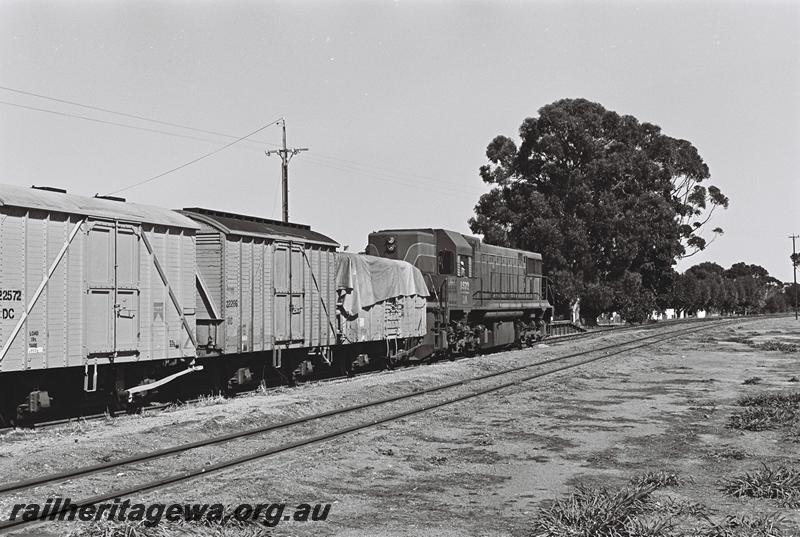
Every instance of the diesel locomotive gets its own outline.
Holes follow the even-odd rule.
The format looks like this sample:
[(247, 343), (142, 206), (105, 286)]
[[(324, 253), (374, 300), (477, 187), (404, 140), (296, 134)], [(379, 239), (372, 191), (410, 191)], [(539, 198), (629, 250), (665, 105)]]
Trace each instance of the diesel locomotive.
[(427, 321), (428, 331), (419, 353), (437, 355), (471, 354), (479, 350), (518, 344), (527, 344), (545, 337), (554, 311), (547, 297), (547, 283), (542, 273), (542, 256), (537, 253), (485, 244), (480, 239), (448, 230), (419, 228), (381, 230), (370, 234), (366, 254), (409, 262), (423, 273), (430, 290), (427, 308)]

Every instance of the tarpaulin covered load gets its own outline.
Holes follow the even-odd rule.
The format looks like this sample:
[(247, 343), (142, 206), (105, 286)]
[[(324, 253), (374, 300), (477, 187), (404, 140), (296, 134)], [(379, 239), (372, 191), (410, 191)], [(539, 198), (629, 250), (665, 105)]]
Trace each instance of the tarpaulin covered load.
[(428, 297), (429, 293), (422, 274), (417, 268), (407, 262), (360, 254), (340, 253), (337, 260), (336, 275), (336, 289), (342, 299), (342, 309), (348, 316), (357, 316), (360, 311), (392, 298), (417, 296)]

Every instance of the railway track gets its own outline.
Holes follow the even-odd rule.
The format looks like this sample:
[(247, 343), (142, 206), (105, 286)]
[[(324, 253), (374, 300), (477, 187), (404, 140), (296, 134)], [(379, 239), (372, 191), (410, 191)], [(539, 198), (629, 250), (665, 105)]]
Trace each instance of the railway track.
[[(557, 343), (604, 335), (612, 332), (619, 333), (631, 330), (648, 330), (660, 328), (666, 326), (673, 326), (705, 322), (719, 318), (698, 319), (694, 318), (655, 323), (648, 325), (630, 325), (607, 327), (600, 327), (596, 329), (579, 332), (560, 334), (549, 337), (546, 341), (552, 343)], [(76, 416), (44, 421), (34, 421), (26, 424), (22, 428), (37, 429), (45, 429), (64, 425), (115, 418), (117, 416), (108, 412), (100, 412), (92, 414)], [(196, 403), (202, 400), (202, 396), (182, 401), (161, 402), (140, 408), (139, 412), (148, 413), (155, 412), (178, 405), (182, 405)], [(18, 428), (14, 426), (10, 427), (0, 427), (0, 437)], [(231, 397), (235, 397), (255, 393), (258, 389), (239, 392)], [(343, 377), (333, 376), (319, 381), (335, 380)], [(128, 415), (122, 412), (117, 415)]]
[[(396, 410), (378, 416), (370, 415), (361, 421), (333, 428), (329, 431), (255, 451), (142, 483), (121, 488), (73, 502), (76, 507), (91, 505), (159, 488), (241, 465), (256, 460), (323, 442), (362, 430), (492, 393), (536, 379), (686, 335), (738, 322), (755, 321), (760, 319), (727, 319), (706, 321), (700, 326), (683, 327), (607, 345), (586, 351), (581, 351), (435, 386), (425, 389), (268, 425), (240, 431), (127, 457), (0, 485), (0, 494), (6, 494), (34, 487), (52, 486), (66, 481), (187, 452), (203, 447), (223, 444), (279, 430), (288, 430), (306, 423), (331, 419), (394, 403), (425, 398), (422, 403), (409, 409)], [(31, 523), (46, 523), (42, 521), (9, 520), (0, 522), (0, 533)], [(461, 393), (438, 399), (429, 396), (442, 392), (462, 389)], [(508, 376), (499, 383), (486, 382)], [(60, 513), (50, 513), (51, 520)], [(555, 367), (544, 368), (552, 364), (559, 364)]]
[[(45, 429), (69, 424), (106, 419), (112, 419), (119, 415), (128, 415), (123, 411), (113, 414), (106, 411), (91, 414), (68, 417), (44, 421), (31, 421), (20, 428)], [(139, 408), (137, 412), (152, 412), (179, 405), (196, 403), (202, 400), (203, 395), (208, 396), (212, 394), (201, 394), (199, 397), (182, 401), (161, 402)], [(551, 339), (559, 341), (591, 335), (596, 335), (614, 330), (620, 330), (631, 327), (615, 327), (613, 328), (605, 328), (592, 331), (561, 334)], [(234, 397), (256, 393), (260, 388), (238, 392), (229, 397)], [(21, 427), (10, 426), (12, 427), (0, 427), (0, 436)], [(343, 378), (339, 376), (333, 376), (317, 380), (321, 382)], [(368, 374), (368, 372), (358, 374)]]

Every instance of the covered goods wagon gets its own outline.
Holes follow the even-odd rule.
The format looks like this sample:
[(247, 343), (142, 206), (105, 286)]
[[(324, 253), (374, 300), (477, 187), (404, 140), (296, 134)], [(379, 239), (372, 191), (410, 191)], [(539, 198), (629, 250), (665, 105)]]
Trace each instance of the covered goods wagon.
[(129, 386), (139, 381), (130, 364), (168, 360), (183, 362), (195, 358), (195, 254), (194, 237), (199, 225), (174, 211), (125, 202), (118, 198), (80, 197), (59, 190), (0, 185), (0, 390), (6, 400), (16, 398), (21, 391), (37, 389), (45, 402), (56, 392), (72, 390), (77, 384), (90, 393), (98, 389), (98, 383), (106, 388)]
[(181, 212), (201, 225), (197, 235), (197, 303), (198, 347), (201, 354), (207, 356), (295, 349), (327, 347), (336, 343), (334, 324), (336, 294), (334, 286), (336, 242), (324, 235), (311, 230), (310, 226), (199, 208), (188, 208)]

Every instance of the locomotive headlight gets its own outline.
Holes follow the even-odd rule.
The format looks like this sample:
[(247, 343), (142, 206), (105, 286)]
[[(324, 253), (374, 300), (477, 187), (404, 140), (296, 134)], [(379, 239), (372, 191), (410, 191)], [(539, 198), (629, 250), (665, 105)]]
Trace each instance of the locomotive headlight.
[(396, 240), (394, 236), (391, 236), (387, 238), (386, 243), (386, 248), (387, 252), (392, 253), (394, 253), (396, 249)]
[(390, 236), (387, 240), (387, 242), (389, 245), (393, 245), (395, 244), (396, 240), (394, 236)]

